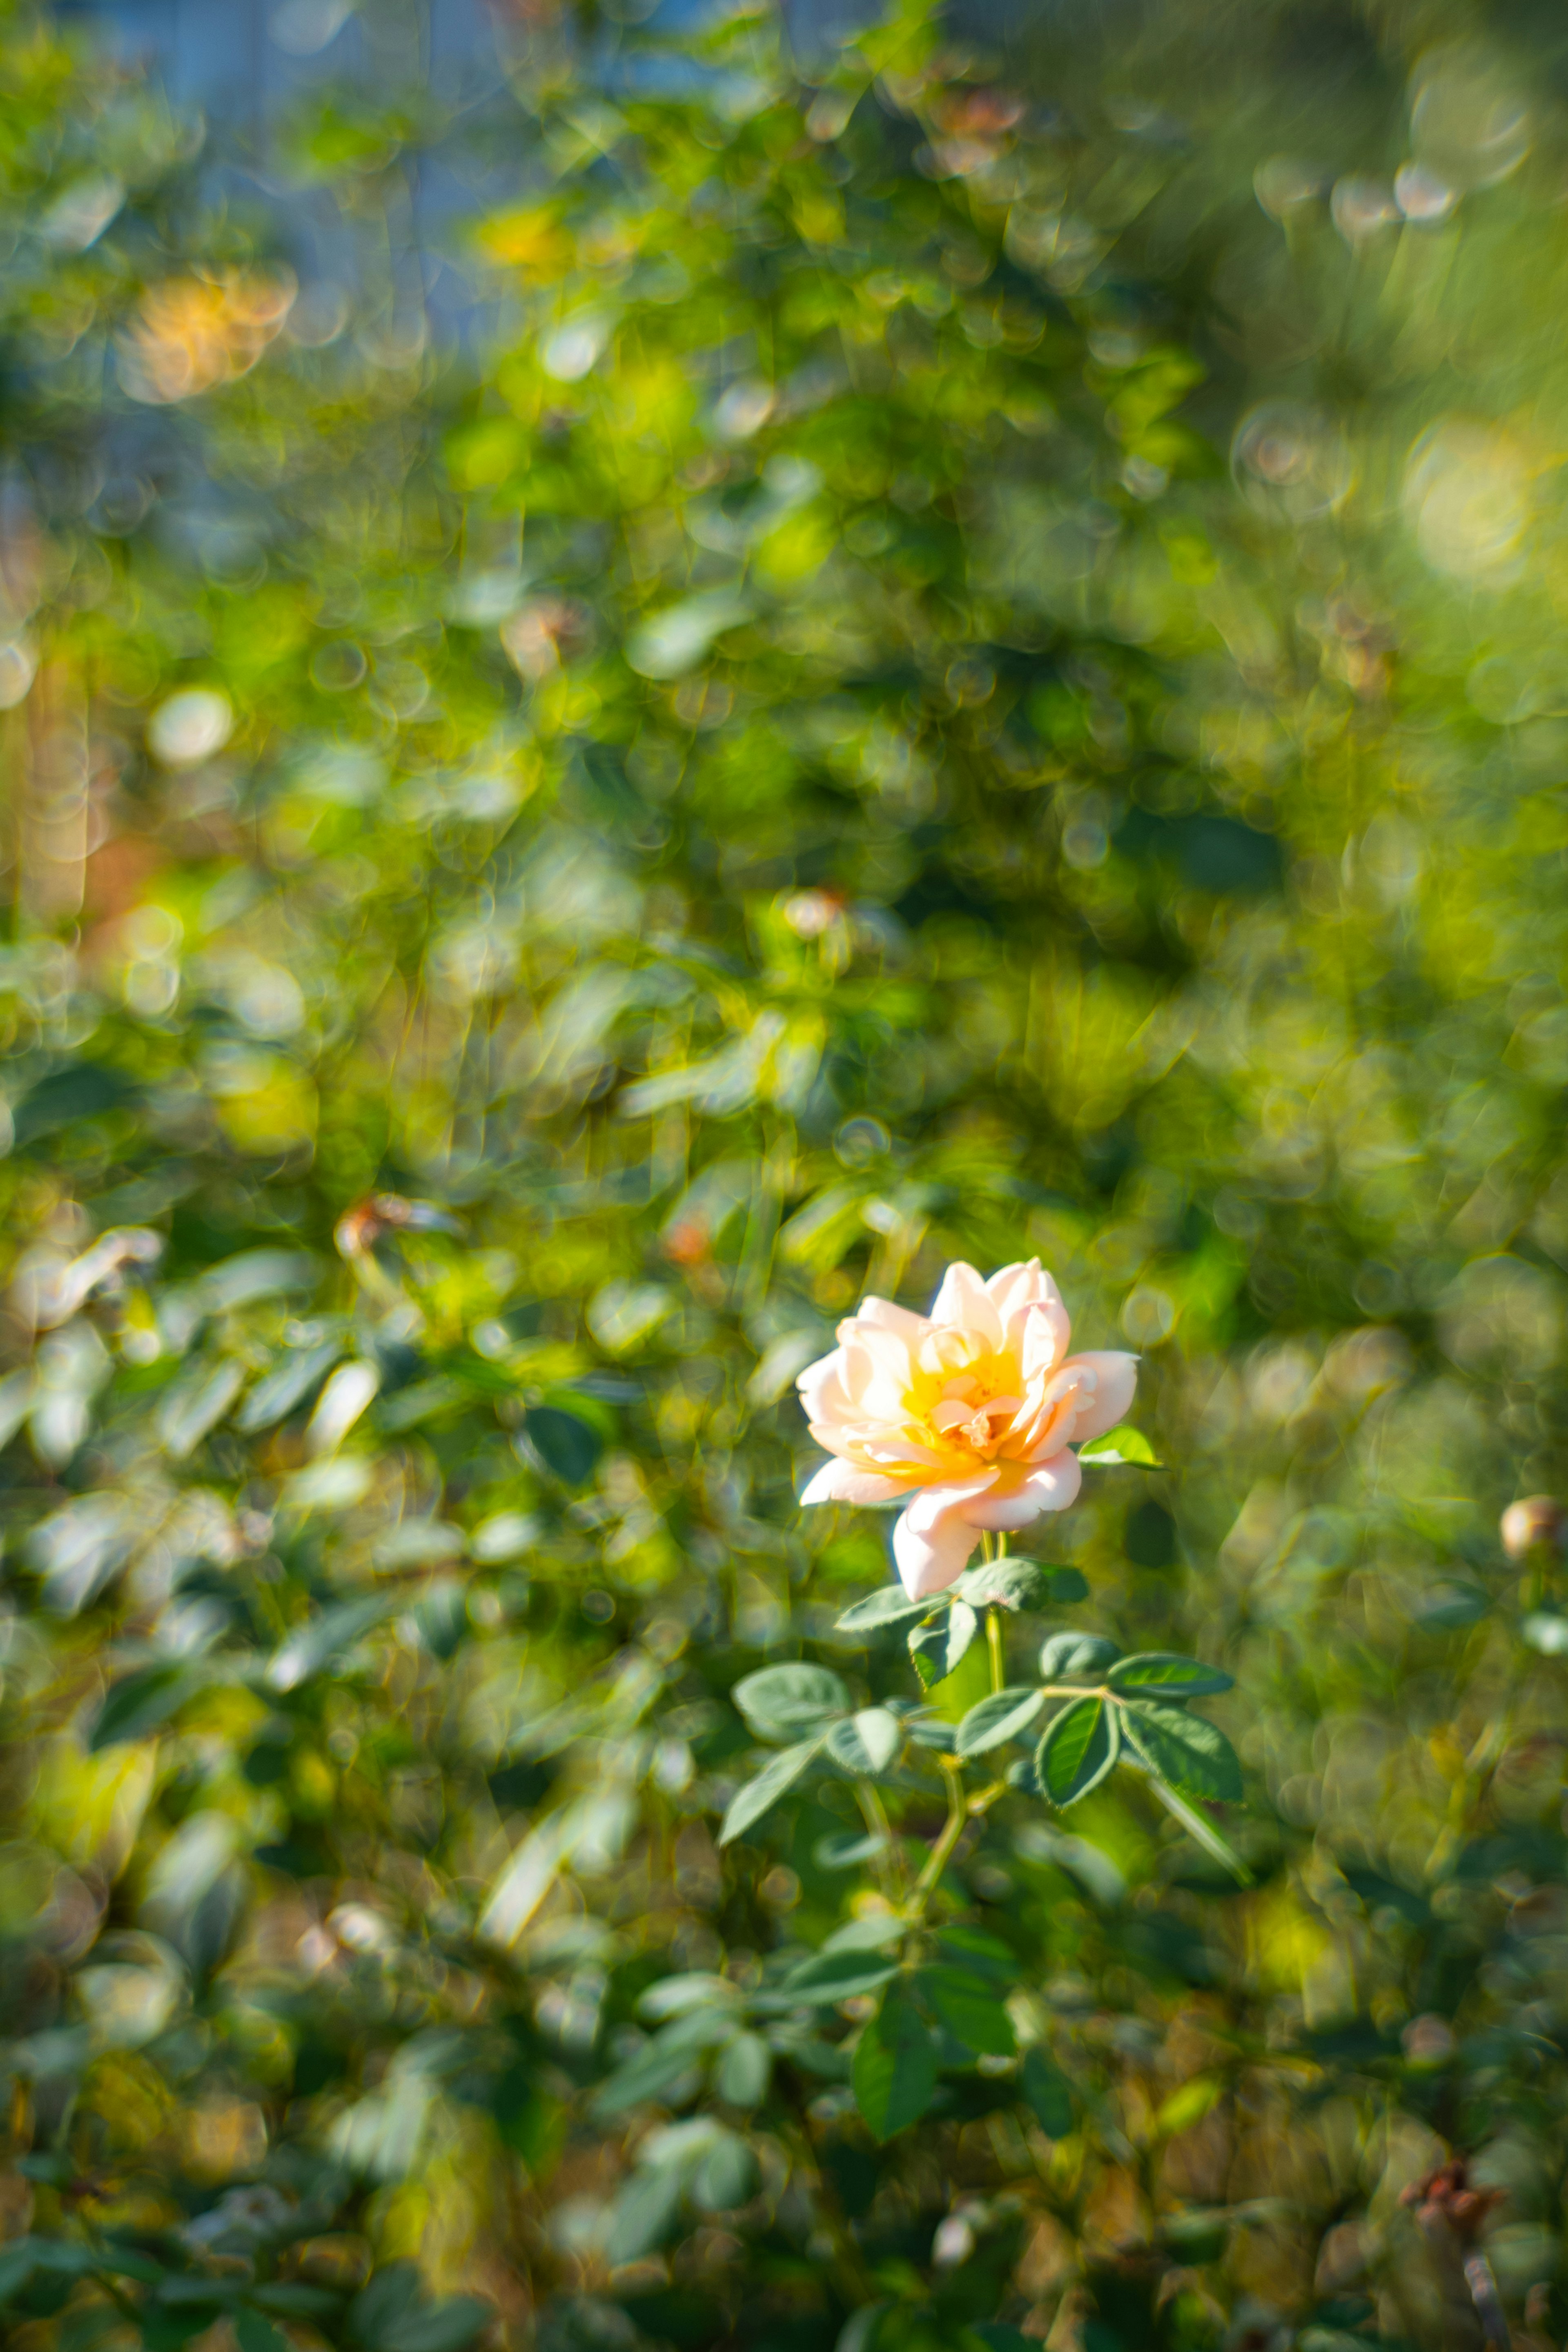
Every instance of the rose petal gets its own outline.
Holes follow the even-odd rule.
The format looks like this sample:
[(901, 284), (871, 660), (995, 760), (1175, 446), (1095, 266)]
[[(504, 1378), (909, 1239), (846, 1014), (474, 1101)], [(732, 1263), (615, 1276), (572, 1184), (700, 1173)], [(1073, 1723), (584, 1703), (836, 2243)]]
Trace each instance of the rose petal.
[(920, 1599), (945, 1589), (956, 1580), (979, 1541), (979, 1531), (963, 1517), (964, 1509), (998, 1480), (998, 1472), (988, 1468), (964, 1479), (947, 1480), (918, 1490), (894, 1525), (893, 1549), (900, 1574), (910, 1599)]
[(1087, 1351), (1063, 1365), (1063, 1372), (1082, 1369), (1094, 1374), (1093, 1391), (1081, 1391), (1072, 1433), (1073, 1442), (1079, 1443), (1106, 1433), (1124, 1419), (1134, 1400), (1139, 1358), (1124, 1351)]
[(1082, 1479), (1078, 1457), (1065, 1450), (1033, 1466), (1016, 1487), (1010, 1484), (998, 1492), (984, 1495), (966, 1507), (966, 1516), (973, 1526), (989, 1531), (1016, 1531), (1030, 1524), (1040, 1513), (1064, 1510), (1076, 1499)]
[(987, 1289), (974, 1268), (960, 1260), (949, 1265), (933, 1306), (931, 1320), (937, 1325), (961, 1328), (984, 1341), (994, 1350), (1003, 1344), (1003, 1320)]
[(867, 1507), (904, 1499), (909, 1490), (906, 1483), (874, 1472), (863, 1470), (842, 1459), (831, 1458), (817, 1469), (800, 1496), (802, 1507), (831, 1501)]

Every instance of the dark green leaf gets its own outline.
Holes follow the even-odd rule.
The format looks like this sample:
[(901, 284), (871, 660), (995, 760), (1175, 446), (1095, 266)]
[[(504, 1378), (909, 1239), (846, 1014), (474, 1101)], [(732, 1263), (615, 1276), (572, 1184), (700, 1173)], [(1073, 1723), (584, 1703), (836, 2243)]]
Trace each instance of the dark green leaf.
[(1100, 1699), (1088, 1697), (1071, 1703), (1051, 1721), (1037, 1752), (1036, 1766), (1042, 1790), (1058, 1808), (1070, 1805), (1100, 1783), (1113, 1769), (1121, 1748), (1116, 1710)]
[(1020, 1972), (1019, 1962), (1012, 1949), (998, 1938), (971, 1927), (951, 1927), (944, 1929), (938, 1939), (939, 1950), (943, 1959), (1004, 1990), (1017, 1982)]
[(1242, 1801), (1243, 1787), (1240, 1764), (1228, 1740), (1216, 1727), (1179, 1708), (1142, 1700), (1129, 1703), (1122, 1711), (1124, 1734), (1153, 1774), (1183, 1796), (1234, 1803)]
[(529, 1409), (523, 1417), (523, 1433), (544, 1467), (567, 1486), (575, 1486), (586, 1484), (605, 1448), (602, 1432), (575, 1412), (543, 1403)]
[(719, 1844), (728, 1844), (756, 1824), (788, 1790), (797, 1783), (820, 1753), (820, 1742), (807, 1740), (783, 1751), (749, 1782), (745, 1783), (730, 1801), (720, 1833)]
[(203, 1684), (200, 1671), (184, 1663), (154, 1664), (124, 1676), (110, 1688), (95, 1722), (89, 1746), (93, 1752), (118, 1742), (139, 1740), (165, 1723)]
[(851, 1948), (820, 1952), (791, 1972), (782, 1987), (781, 1995), (798, 2004), (831, 2005), (852, 1995), (876, 1990), (898, 1973), (897, 1964), (877, 1953)]
[(1070, 2087), (1065, 2075), (1042, 2046), (1035, 2043), (1025, 2053), (1018, 2075), (1023, 2095), (1044, 2131), (1052, 2138), (1065, 2137), (1073, 2128), (1073, 2109)]
[(1023, 1736), (1031, 1728), (1047, 1703), (1045, 1693), (1037, 1687), (1013, 1686), (982, 1699), (962, 1718), (953, 1741), (956, 1753), (966, 1758), (980, 1756)]
[(979, 1614), (962, 1601), (956, 1601), (943, 1618), (917, 1629), (909, 1636), (909, 1648), (923, 1689), (931, 1689), (948, 1677), (965, 1655), (979, 1628)]
[(1173, 1696), (1186, 1697), (1219, 1694), (1234, 1687), (1234, 1678), (1222, 1670), (1174, 1654), (1153, 1653), (1134, 1654), (1120, 1659), (1110, 1667), (1106, 1678), (1110, 1687), (1118, 1691), (1158, 1690)]
[(282, 2331), (255, 2310), (241, 2308), (234, 2316), (235, 2332), (241, 2352), (290, 2352), (290, 2341)]
[(914, 1981), (919, 1993), (935, 2012), (940, 2021), (960, 2042), (977, 2053), (1009, 2057), (1016, 2047), (1012, 2021), (995, 1987), (962, 1967), (940, 1965), (921, 1969)]
[(878, 2013), (863, 2029), (854, 2053), (850, 2077), (858, 2108), (879, 2145), (919, 2120), (931, 2103), (938, 2081), (938, 2050), (929, 2027), (907, 1992), (894, 1987), (885, 1993)]

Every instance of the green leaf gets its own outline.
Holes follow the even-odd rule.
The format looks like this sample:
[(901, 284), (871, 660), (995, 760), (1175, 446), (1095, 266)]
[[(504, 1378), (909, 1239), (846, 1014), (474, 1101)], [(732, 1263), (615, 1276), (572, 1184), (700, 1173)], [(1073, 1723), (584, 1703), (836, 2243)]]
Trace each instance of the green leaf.
[(883, 1958), (879, 1953), (850, 1948), (821, 1951), (789, 1973), (780, 1990), (780, 1998), (787, 1997), (791, 2002), (829, 2006), (856, 1994), (876, 1990), (900, 1972), (896, 1962)]
[(1117, 1712), (1101, 1699), (1087, 1697), (1072, 1702), (1055, 1717), (1043, 1737), (1035, 1761), (1043, 1793), (1058, 1808), (1074, 1803), (1106, 1779), (1117, 1761), (1121, 1745)]
[(939, 1965), (921, 1969), (914, 1980), (919, 1992), (951, 2034), (976, 2053), (1010, 2057), (1016, 2049), (1016, 2037), (1009, 2015), (994, 1984), (962, 1967)]
[(115, 1743), (139, 1740), (165, 1722), (202, 1684), (201, 1673), (185, 1663), (168, 1663), (147, 1667), (122, 1677), (111, 1686), (96, 1718), (89, 1746), (91, 1753)]
[(1018, 1958), (1008, 1945), (982, 1930), (967, 1927), (951, 1927), (944, 1929), (938, 1939), (939, 1953), (945, 1959), (1005, 1990), (1018, 1981), (1020, 1971)]
[(802, 1777), (819, 1755), (821, 1742), (810, 1739), (785, 1749), (736, 1792), (726, 1811), (718, 1842), (721, 1846), (734, 1841), (759, 1822)]
[(165, 1451), (176, 1460), (184, 1460), (227, 1411), (245, 1381), (245, 1368), (237, 1360), (230, 1358), (216, 1360), (199, 1360), (165, 1392), (157, 1415), (157, 1434)]
[(1175, 1654), (1138, 1654), (1120, 1659), (1110, 1666), (1106, 1677), (1110, 1688), (1119, 1691), (1157, 1690), (1183, 1697), (1215, 1695), (1233, 1688), (1235, 1679), (1223, 1670)]
[(638, 2169), (618, 2193), (611, 2206), (604, 2242), (605, 2259), (613, 2265), (637, 2260), (658, 2249), (673, 2232), (679, 2221), (684, 2183), (679, 2169), (652, 2166)]
[(771, 2080), (773, 2059), (768, 2043), (758, 2033), (745, 2032), (737, 2035), (724, 2050), (713, 2079), (718, 2096), (732, 2107), (755, 2108), (765, 2099)]
[(731, 1698), (753, 1731), (763, 1739), (784, 1742), (797, 1739), (802, 1734), (820, 1730), (833, 1718), (848, 1713), (851, 1703), (849, 1691), (839, 1676), (824, 1667), (802, 1662), (760, 1669), (739, 1681), (731, 1692)]
[(1240, 1803), (1244, 1793), (1240, 1764), (1227, 1738), (1215, 1726), (1178, 1707), (1143, 1700), (1128, 1703), (1121, 1710), (1124, 1734), (1153, 1775), (1182, 1795), (1230, 1803)]
[(842, 1769), (859, 1777), (876, 1777), (885, 1774), (896, 1760), (903, 1743), (904, 1732), (900, 1718), (885, 1708), (864, 1709), (851, 1718), (833, 1724), (824, 1742), (825, 1754)]
[(1026, 2052), (1019, 2072), (1020, 2087), (1026, 2100), (1044, 2131), (1052, 2138), (1065, 2137), (1073, 2126), (1072, 2095), (1068, 2079), (1043, 2047), (1036, 2043)]
[(997, 1605), (1013, 1612), (1047, 1607), (1053, 1596), (1056, 1570), (1026, 1559), (1010, 1557), (974, 1567), (962, 1575), (952, 1589), (959, 1599), (976, 1609)]
[(405, 1597), (395, 1591), (382, 1591), (332, 1605), (294, 1633), (275, 1651), (266, 1669), (265, 1680), (276, 1691), (292, 1690), (329, 1666), (367, 1633), (405, 1605)]
[(600, 1430), (576, 1412), (551, 1403), (531, 1407), (523, 1415), (522, 1429), (531, 1447), (546, 1470), (570, 1487), (586, 1484), (605, 1450), (605, 1440)]
[(1165, 1466), (1158, 1462), (1146, 1436), (1130, 1424), (1123, 1424), (1098, 1438), (1088, 1441), (1078, 1450), (1080, 1461), (1106, 1466), (1120, 1465), (1158, 1469)]
[(592, 2102), (595, 2114), (606, 2118), (642, 2105), (661, 2100), (716, 2048), (722, 2048), (733, 2039), (738, 2022), (731, 2008), (718, 2002), (710, 2008), (687, 2014), (665, 2028), (625, 2063), (597, 2091)]
[(1047, 1703), (1046, 1694), (1038, 1688), (1011, 1686), (978, 1701), (961, 1719), (954, 1739), (954, 1749), (962, 1757), (976, 1757), (1022, 1737), (1030, 1729)]
[(1163, 1780), (1152, 1773), (1146, 1774), (1150, 1785), (1158, 1799), (1201, 1847), (1244, 1887), (1254, 1884), (1251, 1871), (1209, 1821)]
[(235, 2332), (241, 2352), (290, 2352), (290, 2339), (279, 2328), (255, 2310), (242, 2308), (234, 2316)]
[(437, 2299), (400, 2315), (383, 2333), (370, 2352), (461, 2352), (496, 2316), (494, 2305), (476, 2296), (461, 2295)]
[(909, 1649), (922, 1687), (929, 1690), (944, 1681), (955, 1669), (970, 1647), (981, 1624), (978, 1613), (961, 1600), (953, 1602), (946, 1616), (933, 1623), (917, 1628), (909, 1637)]
[(837, 1621), (836, 1630), (841, 1633), (868, 1632), (902, 1626), (931, 1615), (936, 1607), (948, 1605), (946, 1594), (911, 1601), (899, 1586), (885, 1587), (849, 1607)]
[(759, 2179), (757, 2162), (750, 2147), (735, 2134), (725, 2131), (697, 2167), (690, 2180), (692, 2200), (700, 2210), (710, 2213), (732, 2211), (755, 2195)]
[(267, 1298), (313, 1287), (322, 1271), (319, 1260), (302, 1252), (264, 1247), (241, 1253), (208, 1268), (199, 1280), (202, 1303), (210, 1313), (225, 1314)]
[(906, 1992), (895, 1987), (885, 1993), (877, 2015), (867, 2023), (856, 2046), (851, 2069), (851, 2084), (858, 2110), (879, 2145), (884, 2143), (924, 2116), (935, 2094), (938, 2078), (938, 2049), (928, 2024)]
[(1103, 1636), (1064, 1631), (1049, 1636), (1040, 1651), (1039, 1670), (1045, 1681), (1103, 1679), (1104, 1672), (1121, 1654), (1117, 1644)]
[(305, 1402), (342, 1352), (342, 1341), (333, 1339), (317, 1345), (286, 1351), (247, 1393), (236, 1414), (234, 1425), (244, 1435), (257, 1434), (273, 1426)]
[(957, 1597), (975, 1608), (994, 1605), (1015, 1612), (1037, 1612), (1055, 1603), (1081, 1600), (1089, 1591), (1086, 1581), (1079, 1570), (1054, 1564), (1041, 1563), (1021, 1557), (1009, 1557), (975, 1566), (962, 1576), (952, 1589)]

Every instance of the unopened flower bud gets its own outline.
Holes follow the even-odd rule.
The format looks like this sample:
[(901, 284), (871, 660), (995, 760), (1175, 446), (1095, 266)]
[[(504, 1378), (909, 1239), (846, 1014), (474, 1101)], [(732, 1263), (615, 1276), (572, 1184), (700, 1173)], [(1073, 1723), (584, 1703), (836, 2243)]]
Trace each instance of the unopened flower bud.
[(1515, 1501), (1503, 1513), (1500, 1523), (1500, 1537), (1506, 1553), (1514, 1559), (1523, 1559), (1538, 1546), (1562, 1547), (1564, 1523), (1563, 1508), (1554, 1496), (1538, 1496)]

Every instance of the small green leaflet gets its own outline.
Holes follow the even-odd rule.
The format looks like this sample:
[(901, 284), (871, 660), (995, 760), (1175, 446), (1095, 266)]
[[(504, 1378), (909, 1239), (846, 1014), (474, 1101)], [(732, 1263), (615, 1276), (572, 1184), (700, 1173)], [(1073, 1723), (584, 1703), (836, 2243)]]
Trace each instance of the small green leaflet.
[(839, 1769), (858, 1776), (873, 1778), (887, 1772), (898, 1757), (905, 1735), (899, 1718), (886, 1708), (866, 1708), (849, 1719), (834, 1722), (824, 1741), (824, 1752)]
[(864, 2028), (854, 2053), (850, 2078), (857, 2105), (874, 2137), (880, 2145), (920, 2119), (929, 2107), (938, 2084), (938, 2053), (931, 2030), (906, 1992), (895, 1988), (885, 1993), (879, 2011)]
[(1183, 1698), (1219, 1694), (1234, 1687), (1234, 1678), (1225, 1671), (1174, 1654), (1139, 1654), (1121, 1659), (1110, 1666), (1106, 1678), (1110, 1687), (1118, 1692), (1157, 1691), (1165, 1696)]
[(977, 1757), (1025, 1735), (1032, 1727), (1047, 1703), (1044, 1690), (1015, 1685), (984, 1698), (967, 1712), (959, 1725), (954, 1742), (955, 1751), (962, 1757)]
[(1079, 1450), (1079, 1461), (1102, 1466), (1125, 1465), (1159, 1469), (1164, 1466), (1157, 1461), (1147, 1438), (1131, 1424), (1124, 1424), (1098, 1438), (1088, 1441)]
[(1226, 1736), (1214, 1725), (1180, 1708), (1149, 1700), (1129, 1702), (1122, 1710), (1124, 1735), (1154, 1776), (1184, 1797), (1238, 1804), (1244, 1796), (1239, 1759)]
[(899, 1586), (883, 1588), (853, 1605), (837, 1619), (836, 1630), (841, 1633), (868, 1632), (907, 1625), (930, 1615), (939, 1607), (945, 1608), (949, 1597), (944, 1594), (911, 1601)]
[(819, 1754), (820, 1742), (809, 1739), (784, 1749), (756, 1776), (738, 1790), (727, 1809), (718, 1842), (722, 1845), (733, 1841), (756, 1823), (799, 1780)]
[(762, 1738), (784, 1744), (824, 1728), (829, 1719), (850, 1712), (850, 1694), (839, 1676), (824, 1667), (797, 1662), (762, 1669), (746, 1676), (734, 1685), (731, 1696), (752, 1730)]
[(949, 1676), (965, 1655), (980, 1626), (978, 1612), (961, 1601), (953, 1603), (944, 1620), (917, 1629), (909, 1638), (910, 1652), (923, 1689), (931, 1689)]
[(1066, 1631), (1049, 1636), (1040, 1651), (1039, 1670), (1045, 1681), (1099, 1679), (1121, 1654), (1116, 1643), (1102, 1636)]
[(1087, 1697), (1071, 1703), (1051, 1721), (1037, 1752), (1037, 1770), (1043, 1791), (1054, 1806), (1064, 1807), (1077, 1801), (1108, 1776), (1117, 1760), (1121, 1747), (1116, 1711), (1100, 1699)]

